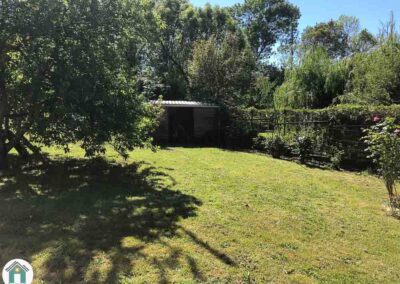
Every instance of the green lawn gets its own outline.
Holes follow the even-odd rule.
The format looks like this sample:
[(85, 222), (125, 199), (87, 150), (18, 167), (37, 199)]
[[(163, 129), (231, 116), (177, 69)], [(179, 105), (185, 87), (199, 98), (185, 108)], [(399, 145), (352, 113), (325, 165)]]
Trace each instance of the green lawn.
[(374, 177), (352, 173), (307, 168), (295, 163), (273, 159), (262, 155), (213, 149), (171, 148), (154, 153), (148, 150), (134, 151), (125, 163), (113, 152), (107, 154), (108, 163), (100, 159), (87, 161), (77, 147), (67, 155), (54, 149), (48, 150), (54, 158), (48, 165), (37, 167), (25, 167), (20, 173), (0, 178), (0, 266), (12, 258), (21, 257), (31, 262), (35, 270), (35, 283), (191, 283), (198, 282), (221, 283), (321, 283), (391, 283), (400, 281), (400, 223), (384, 211), (385, 191), (381, 182)]

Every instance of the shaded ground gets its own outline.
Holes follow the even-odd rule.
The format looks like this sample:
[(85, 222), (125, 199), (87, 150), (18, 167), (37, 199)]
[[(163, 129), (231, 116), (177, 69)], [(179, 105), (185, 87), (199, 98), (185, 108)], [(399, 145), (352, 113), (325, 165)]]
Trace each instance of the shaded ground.
[(321, 282), (352, 283), (394, 283), (400, 278), (400, 233), (398, 221), (388, 216), (381, 208), (386, 196), (381, 182), (373, 177), (326, 170), (312, 169), (293, 163), (272, 159), (261, 155), (209, 149), (172, 148), (154, 153), (145, 150), (135, 151), (127, 162), (122, 161), (111, 151), (107, 156), (107, 161), (101, 159), (85, 160), (81, 151), (74, 147), (68, 156), (53, 148), (48, 150), (53, 158), (48, 165), (26, 166), (21, 170), (0, 178), (0, 265), (13, 258), (21, 257), (31, 262), (35, 270), (36, 283), (193, 283), (197, 282), (220, 283), (317, 283)]
[[(130, 273), (129, 265), (131, 258), (142, 258), (146, 256), (143, 250), (148, 242), (157, 242), (162, 237), (172, 237), (180, 226), (176, 223), (181, 219), (196, 215), (196, 207), (202, 204), (195, 197), (171, 190), (162, 183), (175, 184), (173, 178), (142, 162), (124, 166), (109, 163), (101, 159), (89, 160), (63, 159), (50, 161), (47, 165), (25, 167), (20, 172), (5, 176), (0, 186), (0, 212), (1, 216), (0, 229), (0, 262), (5, 263), (9, 258), (21, 257), (35, 262), (35, 254), (40, 264), (41, 270), (39, 274), (44, 282), (70, 283), (83, 281), (111, 283), (117, 282), (117, 272)], [(155, 258), (151, 260), (159, 272), (160, 281), (167, 281), (163, 273), (165, 264)], [(136, 246), (123, 246), (124, 236), (144, 242)], [(196, 278), (199, 274), (194, 260), (187, 256), (189, 264)], [(102, 271), (89, 266), (102, 265), (102, 261), (106, 261), (106, 271)], [(227, 261), (222, 254), (207, 247), (215, 256)], [(192, 232), (185, 231), (196, 242), (202, 243)], [(169, 253), (172, 260), (177, 252), (171, 247)]]

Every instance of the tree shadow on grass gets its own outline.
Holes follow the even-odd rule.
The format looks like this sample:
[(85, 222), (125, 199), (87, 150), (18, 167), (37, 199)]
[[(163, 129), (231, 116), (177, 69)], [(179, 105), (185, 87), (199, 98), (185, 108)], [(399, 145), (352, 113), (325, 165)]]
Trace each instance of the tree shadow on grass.
[[(46, 165), (24, 167), (18, 172), (0, 177), (0, 263), (4, 263), (10, 259), (20, 257), (28, 260), (41, 267), (41, 279), (47, 283), (78, 283), (82, 282), (99, 283), (115, 283), (119, 274), (124, 273), (129, 276), (132, 259), (145, 258), (146, 254), (143, 251), (148, 243), (161, 242), (161, 237), (172, 237), (178, 234), (176, 230), (181, 229), (178, 223), (180, 219), (195, 216), (197, 207), (201, 205), (200, 201), (194, 197), (170, 188), (176, 184), (173, 178), (161, 170), (142, 162), (127, 165), (111, 164), (101, 159), (85, 160), (85, 159), (50, 160)], [(160, 282), (167, 282), (164, 265), (161, 260), (153, 259), (153, 264), (158, 267)], [(187, 261), (194, 278), (203, 278), (192, 257), (187, 256)], [(227, 258), (207, 245), (205, 248), (226, 263)], [(130, 245), (123, 244), (126, 238), (139, 241)], [(178, 252), (170, 248), (169, 257), (173, 260)], [(204, 245), (195, 235), (189, 235), (195, 242)]]

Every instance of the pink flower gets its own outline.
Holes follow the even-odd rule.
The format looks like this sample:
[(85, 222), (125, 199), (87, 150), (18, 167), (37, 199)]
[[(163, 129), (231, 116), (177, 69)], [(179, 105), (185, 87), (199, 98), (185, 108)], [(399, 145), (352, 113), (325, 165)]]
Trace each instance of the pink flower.
[(381, 117), (377, 115), (375, 116), (374, 116), (372, 120), (373, 120), (374, 123), (377, 123), (381, 121)]
[(398, 128), (396, 129), (395, 129), (394, 133), (398, 136), (400, 136), (400, 129)]

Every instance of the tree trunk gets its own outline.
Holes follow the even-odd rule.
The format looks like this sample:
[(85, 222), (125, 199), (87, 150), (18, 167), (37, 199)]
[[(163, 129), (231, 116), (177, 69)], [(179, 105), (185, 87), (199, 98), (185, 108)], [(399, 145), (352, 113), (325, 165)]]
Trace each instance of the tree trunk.
[(8, 154), (6, 150), (5, 146), (0, 145), (0, 173), (2, 170), (6, 170), (8, 167), (7, 154)]
[(29, 153), (28, 151), (22, 143), (18, 142), (19, 143), (16, 143), (15, 147), (14, 147), (18, 153), (22, 160), (26, 161), (26, 159), (27, 161), (29, 157)]

